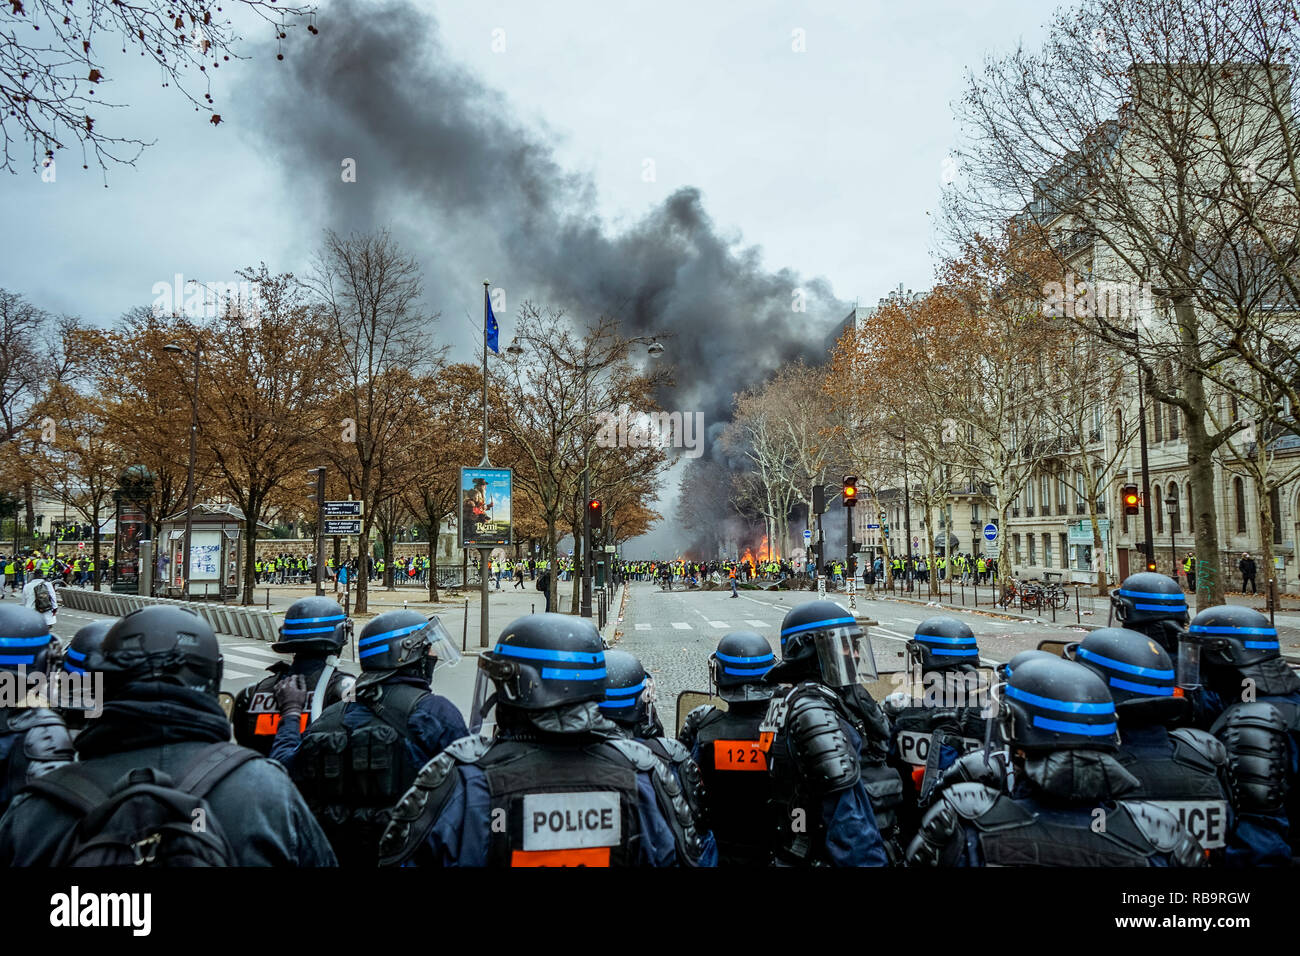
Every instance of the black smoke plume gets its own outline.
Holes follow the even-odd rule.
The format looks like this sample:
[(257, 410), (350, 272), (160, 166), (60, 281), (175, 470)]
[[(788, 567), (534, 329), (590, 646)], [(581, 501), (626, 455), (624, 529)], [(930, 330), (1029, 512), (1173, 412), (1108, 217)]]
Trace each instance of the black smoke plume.
[[(757, 251), (720, 235), (703, 207), (699, 189), (682, 187), (630, 229), (613, 233), (595, 212), (591, 178), (561, 169), (544, 138), (515, 119), (505, 94), (489, 88), (453, 61), (430, 14), (403, 0), (334, 0), (318, 16), (319, 36), (295, 45), (274, 75), (240, 91), (241, 109), (256, 112), (265, 147), (283, 165), (289, 201), (315, 224), (344, 233), (389, 226), (424, 265), (431, 307), (442, 312), (447, 329), (460, 328), (466, 308), (478, 320), (483, 278), (507, 289), (510, 311), (526, 297), (583, 319), (605, 314), (619, 318), (627, 335), (671, 335), (667, 342), (677, 386), (659, 398), (666, 408), (704, 412), (709, 425), (728, 419), (733, 392), (755, 386), (787, 359), (824, 362), (824, 332), (847, 311), (823, 280), (803, 281), (789, 270), (765, 271)], [(356, 160), (357, 182), (342, 182), (342, 160)], [(805, 296), (805, 312), (793, 309), (797, 289)], [(510, 318), (501, 315), (505, 340), (510, 335)]]

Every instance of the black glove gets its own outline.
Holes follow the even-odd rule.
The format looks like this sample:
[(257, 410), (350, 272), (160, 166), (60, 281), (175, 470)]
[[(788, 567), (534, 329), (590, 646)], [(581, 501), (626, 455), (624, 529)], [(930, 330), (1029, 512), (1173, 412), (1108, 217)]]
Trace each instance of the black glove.
[(276, 684), (273, 692), (282, 721), (289, 720), (297, 721), (301, 714), (306, 709), (308, 698), (308, 691), (305, 679), (302, 675), (292, 675), (281, 680)]

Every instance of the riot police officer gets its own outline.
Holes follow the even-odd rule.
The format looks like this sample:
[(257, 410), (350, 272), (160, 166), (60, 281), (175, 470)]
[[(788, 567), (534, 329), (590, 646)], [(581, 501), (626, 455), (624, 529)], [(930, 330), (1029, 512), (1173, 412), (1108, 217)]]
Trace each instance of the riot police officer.
[[(229, 741), (230, 727), (218, 700), (223, 664), (218, 642), (210, 626), (195, 613), (176, 606), (147, 606), (116, 621), (104, 637), (99, 652), (88, 657), (87, 669), (104, 674), (104, 710), (74, 741), (79, 760), (31, 781), (0, 820), (0, 866), (105, 865), (194, 865), (196, 859), (214, 865), (267, 866), (329, 866), (337, 863), (327, 840), (281, 766)], [(204, 826), (196, 828), (192, 809), (202, 805)]]
[(471, 736), (458, 741), (422, 769), (412, 787), (399, 802), (381, 845), (381, 863), (478, 867), (697, 865), (700, 849), (690, 813), (673, 773), (644, 745), (626, 737), (600, 713), (606, 672), (604, 644), (591, 621), (578, 617), (545, 613), (520, 617), (505, 628), (491, 653), (481, 654), (470, 722), (476, 733), (493, 707), (496, 715), (495, 737)]
[(438, 660), (452, 664), (459, 660), (459, 652), (439, 621), (410, 610), (396, 610), (375, 616), (361, 632), (357, 644), (362, 673), (355, 686), (355, 700), (336, 702), (300, 733), (300, 714), (307, 705), (306, 682), (300, 674), (286, 677), (275, 688), (282, 718), (270, 756), (286, 766), (330, 840), (342, 865), (375, 866), (378, 843), (396, 800), (407, 790), (421, 766), (468, 732), (458, 709), (446, 698), (432, 693), (431, 680)]
[(1183, 725), (1192, 722), (1192, 703), (1175, 689), (1175, 667), (1167, 652), (1152, 639), (1133, 630), (1106, 628), (1091, 632), (1083, 642), (1066, 647), (1067, 657), (1094, 671), (1106, 681), (1116, 705), (1120, 738), (1117, 761), (1139, 780), (1139, 787), (1124, 796), (1125, 801), (1151, 801), (1172, 812), (1206, 850), (1217, 854), (1226, 844), (1232, 825), (1226, 748), (1208, 732)]
[(355, 678), (337, 669), (337, 656), (350, 637), (352, 624), (336, 601), (325, 597), (311, 596), (295, 602), (287, 610), (279, 631), (281, 639), (270, 646), (275, 652), (293, 656), (292, 661), (279, 661), (267, 668), (269, 674), (260, 681), (242, 689), (236, 697), (231, 718), (236, 741), (266, 756), (270, 755), (280, 720), (279, 708), (274, 697), (275, 686), (285, 677), (302, 675), (313, 705), (320, 701), (312, 715), (306, 707), (300, 717), (300, 731), (305, 730), (309, 717), (319, 716), (323, 709), (348, 698)]
[(1153, 639), (1171, 654), (1175, 654), (1188, 623), (1189, 613), (1185, 595), (1180, 586), (1168, 576), (1153, 572), (1139, 572), (1128, 577), (1110, 594), (1111, 618), (1108, 624), (1117, 619), (1122, 627), (1142, 633)]
[(654, 680), (635, 656), (622, 650), (607, 650), (605, 654), (606, 676), (604, 698), (599, 705), (600, 712), (625, 736), (644, 744), (672, 770), (692, 815), (696, 833), (700, 841), (700, 866), (717, 866), (717, 847), (704, 818), (705, 796), (701, 772), (682, 742), (665, 737), (654, 707), (655, 695)]
[(1115, 707), (1105, 682), (1085, 666), (1054, 657), (1033, 657), (1016, 666), (995, 700), (1001, 739), (1010, 743), (1012, 754), (1009, 792), (979, 783), (957, 783), (945, 788), (921, 820), (920, 830), (908, 849), (908, 864), (935, 866), (1200, 866), (1205, 861), (1200, 846), (1171, 813), (1153, 804), (1114, 802), (1140, 785), (1113, 757), (1118, 738)]
[(75, 694), (61, 693), (57, 703), (58, 709), (71, 733), (75, 735), (85, 727), (87, 716), (102, 708), (102, 701), (95, 700), (93, 682), (95, 662), (99, 659), (104, 638), (117, 619), (108, 618), (91, 622), (80, 628), (67, 646), (61, 652), (58, 670), (78, 680), (80, 693)]
[(710, 682), (727, 707), (700, 706), (689, 712), (676, 739), (690, 750), (704, 781), (704, 810), (717, 842), (720, 866), (768, 866), (773, 860), (774, 838), (785, 821), (774, 819), (772, 778), (768, 772), (768, 755), (761, 739), (760, 728), (776, 688), (763, 679), (777, 661), (766, 638), (752, 631), (736, 631), (725, 634), (709, 659)]
[(914, 699), (908, 694), (891, 694), (882, 707), (895, 732), (890, 762), (911, 778), (914, 786), (901, 814), (904, 834), (912, 834), (919, 819), (918, 808), (926, 806), (943, 773), (964, 753), (979, 749), (984, 737), (983, 695), (988, 691), (978, 669), (980, 657), (975, 635), (967, 624), (951, 616), (933, 616), (920, 623), (906, 649), (912, 673), (919, 673), (922, 699)]
[(70, 762), (74, 755), (70, 735), (60, 714), (28, 697), (26, 674), (45, 673), (50, 663), (51, 635), (42, 615), (23, 606), (14, 604), (0, 606), (0, 669), (8, 673), (3, 678), (13, 682), (12, 693), (21, 706), (0, 707), (0, 813), (28, 781)]
[(888, 816), (887, 828), (893, 831), (904, 788), (897, 771), (885, 764), (890, 733), (889, 722), (858, 681), (877, 676), (869, 640), (850, 612), (834, 601), (810, 601), (791, 610), (782, 621), (780, 662), (765, 675), (767, 682), (793, 684), (773, 697), (761, 728), (771, 741), (768, 758), (774, 789), (773, 802), (784, 811), (780, 834), (776, 838), (778, 862), (794, 865), (881, 866), (890, 863), (890, 847), (877, 818)]
[(1300, 680), (1281, 657), (1277, 632), (1267, 617), (1249, 608), (1229, 605), (1205, 609), (1194, 617), (1179, 657), (1179, 681), (1193, 700), (1199, 726), (1206, 727), (1226, 746), (1238, 816), (1226, 853), (1228, 865), (1289, 865), (1300, 841), (1300, 784), (1296, 756), (1300, 748)]

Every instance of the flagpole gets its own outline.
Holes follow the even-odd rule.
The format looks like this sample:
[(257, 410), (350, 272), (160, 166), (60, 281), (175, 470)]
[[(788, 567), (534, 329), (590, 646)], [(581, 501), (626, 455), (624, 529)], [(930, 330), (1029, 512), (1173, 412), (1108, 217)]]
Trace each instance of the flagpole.
[[(483, 361), (482, 372), (482, 456), (480, 467), (489, 467), (487, 427), (487, 376), (489, 281), (484, 279)], [(480, 648), (487, 648), (489, 644), (489, 585), (488, 580), (491, 548), (479, 548), (481, 581), (480, 594)]]
[(479, 467), (487, 467), (491, 465), (488, 456), (487, 419), (487, 358), (488, 346), (487, 339), (488, 297), (489, 281), (484, 279), (484, 317), (482, 363), (482, 459)]

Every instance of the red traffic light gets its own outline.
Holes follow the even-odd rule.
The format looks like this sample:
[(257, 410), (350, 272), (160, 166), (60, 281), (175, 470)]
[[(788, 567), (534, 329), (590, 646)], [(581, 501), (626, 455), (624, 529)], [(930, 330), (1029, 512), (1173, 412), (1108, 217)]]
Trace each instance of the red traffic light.
[(1134, 485), (1125, 485), (1121, 490), (1121, 498), (1125, 515), (1135, 515), (1139, 513), (1139, 508), (1141, 501), (1141, 497), (1138, 490), (1138, 486)]
[(601, 526), (602, 510), (602, 505), (600, 501), (596, 499), (590, 499), (588, 503), (590, 522), (591, 529), (599, 529)]
[(857, 490), (856, 486), (857, 478), (855, 475), (845, 475), (842, 488), (843, 502), (845, 507), (850, 507), (856, 504), (857, 496)]

